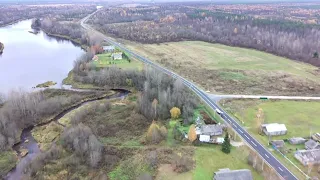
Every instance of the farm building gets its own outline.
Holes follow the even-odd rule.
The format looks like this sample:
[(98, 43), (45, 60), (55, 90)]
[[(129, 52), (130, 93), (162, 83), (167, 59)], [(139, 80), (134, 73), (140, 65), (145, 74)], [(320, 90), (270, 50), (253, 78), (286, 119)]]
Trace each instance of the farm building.
[(120, 60), (124, 58), (122, 57), (123, 53), (121, 52), (117, 52), (119, 53), (113, 53), (112, 56), (113, 60)]
[(214, 175), (213, 180), (253, 180), (253, 178), (250, 170), (246, 169), (236, 170), (231, 170), (227, 168), (228, 169), (221, 169), (217, 172), (214, 173)]
[(320, 149), (320, 147), (319, 143), (311, 139), (306, 142), (305, 143), (305, 149), (309, 150), (316, 149)]
[(320, 164), (320, 149), (313, 149), (311, 150), (300, 150), (296, 152), (294, 156), (295, 156), (295, 158), (301, 162), (304, 166), (306, 166), (311, 163), (312, 164)]
[(264, 124), (262, 125), (262, 129), (265, 134), (269, 136), (274, 136), (283, 135), (287, 133), (287, 129), (285, 125), (284, 124), (272, 123), (270, 124)]
[(115, 47), (113, 46), (103, 46), (103, 51), (106, 52), (114, 52), (115, 51)]
[(305, 143), (307, 140), (301, 137), (293, 137), (295, 138), (290, 138), (289, 141), (290, 144), (296, 145)]

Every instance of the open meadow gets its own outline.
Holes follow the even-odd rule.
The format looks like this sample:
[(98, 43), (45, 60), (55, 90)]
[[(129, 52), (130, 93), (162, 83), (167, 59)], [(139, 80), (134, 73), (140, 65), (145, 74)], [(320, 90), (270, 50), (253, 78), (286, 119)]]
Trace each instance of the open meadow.
[(127, 47), (137, 53), (169, 68), (183, 76), (193, 81), (207, 90), (215, 93), (236, 94), (256, 94), (279, 95), (319, 95), (320, 89), (320, 70), (316, 67), (308, 64), (302, 63), (256, 50), (228, 46), (197, 41), (192, 41), (174, 42), (158, 44), (144, 44), (121, 40)]

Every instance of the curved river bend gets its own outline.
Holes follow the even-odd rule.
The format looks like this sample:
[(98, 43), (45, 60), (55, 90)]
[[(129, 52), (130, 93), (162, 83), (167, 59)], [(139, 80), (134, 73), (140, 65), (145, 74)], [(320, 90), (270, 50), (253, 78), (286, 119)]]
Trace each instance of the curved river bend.
[(22, 88), (22, 89), (29, 90), (38, 84), (48, 81), (54, 81), (58, 83), (55, 87), (59, 87), (62, 85), (62, 81), (67, 75), (72, 68), (74, 60), (81, 55), (84, 51), (79, 47), (67, 40), (60, 40), (48, 36), (41, 31), (37, 34), (30, 33), (31, 29), (31, 20), (26, 20), (15, 24), (0, 28), (0, 42), (4, 43), (5, 48), (2, 55), (0, 57), (0, 93), (7, 94), (10, 90)]

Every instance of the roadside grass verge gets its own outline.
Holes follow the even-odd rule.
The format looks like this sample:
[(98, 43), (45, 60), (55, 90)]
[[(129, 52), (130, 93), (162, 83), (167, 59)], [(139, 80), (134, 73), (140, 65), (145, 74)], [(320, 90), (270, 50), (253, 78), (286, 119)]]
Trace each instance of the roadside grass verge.
[[(259, 135), (256, 120), (256, 114), (259, 108), (262, 108), (264, 113), (265, 118), (264, 123), (282, 123), (286, 125), (288, 131), (286, 135), (272, 137), (271, 140), (283, 140), (295, 137), (302, 137), (306, 138), (310, 137), (310, 132), (315, 133), (320, 131), (320, 121), (318, 121), (318, 117), (320, 117), (320, 102), (310, 101), (270, 100), (266, 101), (260, 100), (224, 100), (219, 104), (223, 103), (226, 110), (230, 112), (238, 119), (244, 122), (243, 126), (261, 143), (272, 151), (273, 154), (290, 170), (300, 179), (305, 179), (304, 175), (298, 170), (281, 155), (270, 147), (268, 144), (268, 137), (264, 135)], [(286, 152), (285, 154), (290, 160), (307, 174), (308, 168), (303, 166), (299, 161), (294, 158), (294, 154), (297, 149), (304, 149), (304, 145), (291, 145), (287, 143), (285, 145)], [(314, 167), (310, 175), (317, 175), (317, 171)]]

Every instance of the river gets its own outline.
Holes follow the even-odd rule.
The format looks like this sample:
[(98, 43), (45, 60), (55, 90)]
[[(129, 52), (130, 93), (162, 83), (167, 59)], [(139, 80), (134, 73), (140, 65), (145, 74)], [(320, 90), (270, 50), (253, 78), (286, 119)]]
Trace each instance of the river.
[(0, 55), (0, 93), (6, 94), (11, 90), (23, 89), (27, 91), (38, 84), (48, 81), (54, 81), (58, 83), (55, 87), (59, 87), (62, 85), (62, 81), (67, 75), (72, 68), (74, 60), (84, 52), (80, 47), (67, 40), (62, 40), (47, 36), (44, 32), (41, 31), (37, 34), (30, 33), (31, 27), (31, 20), (25, 20), (15, 24), (0, 28), (0, 41), (4, 44), (5, 48), (2, 55)]

